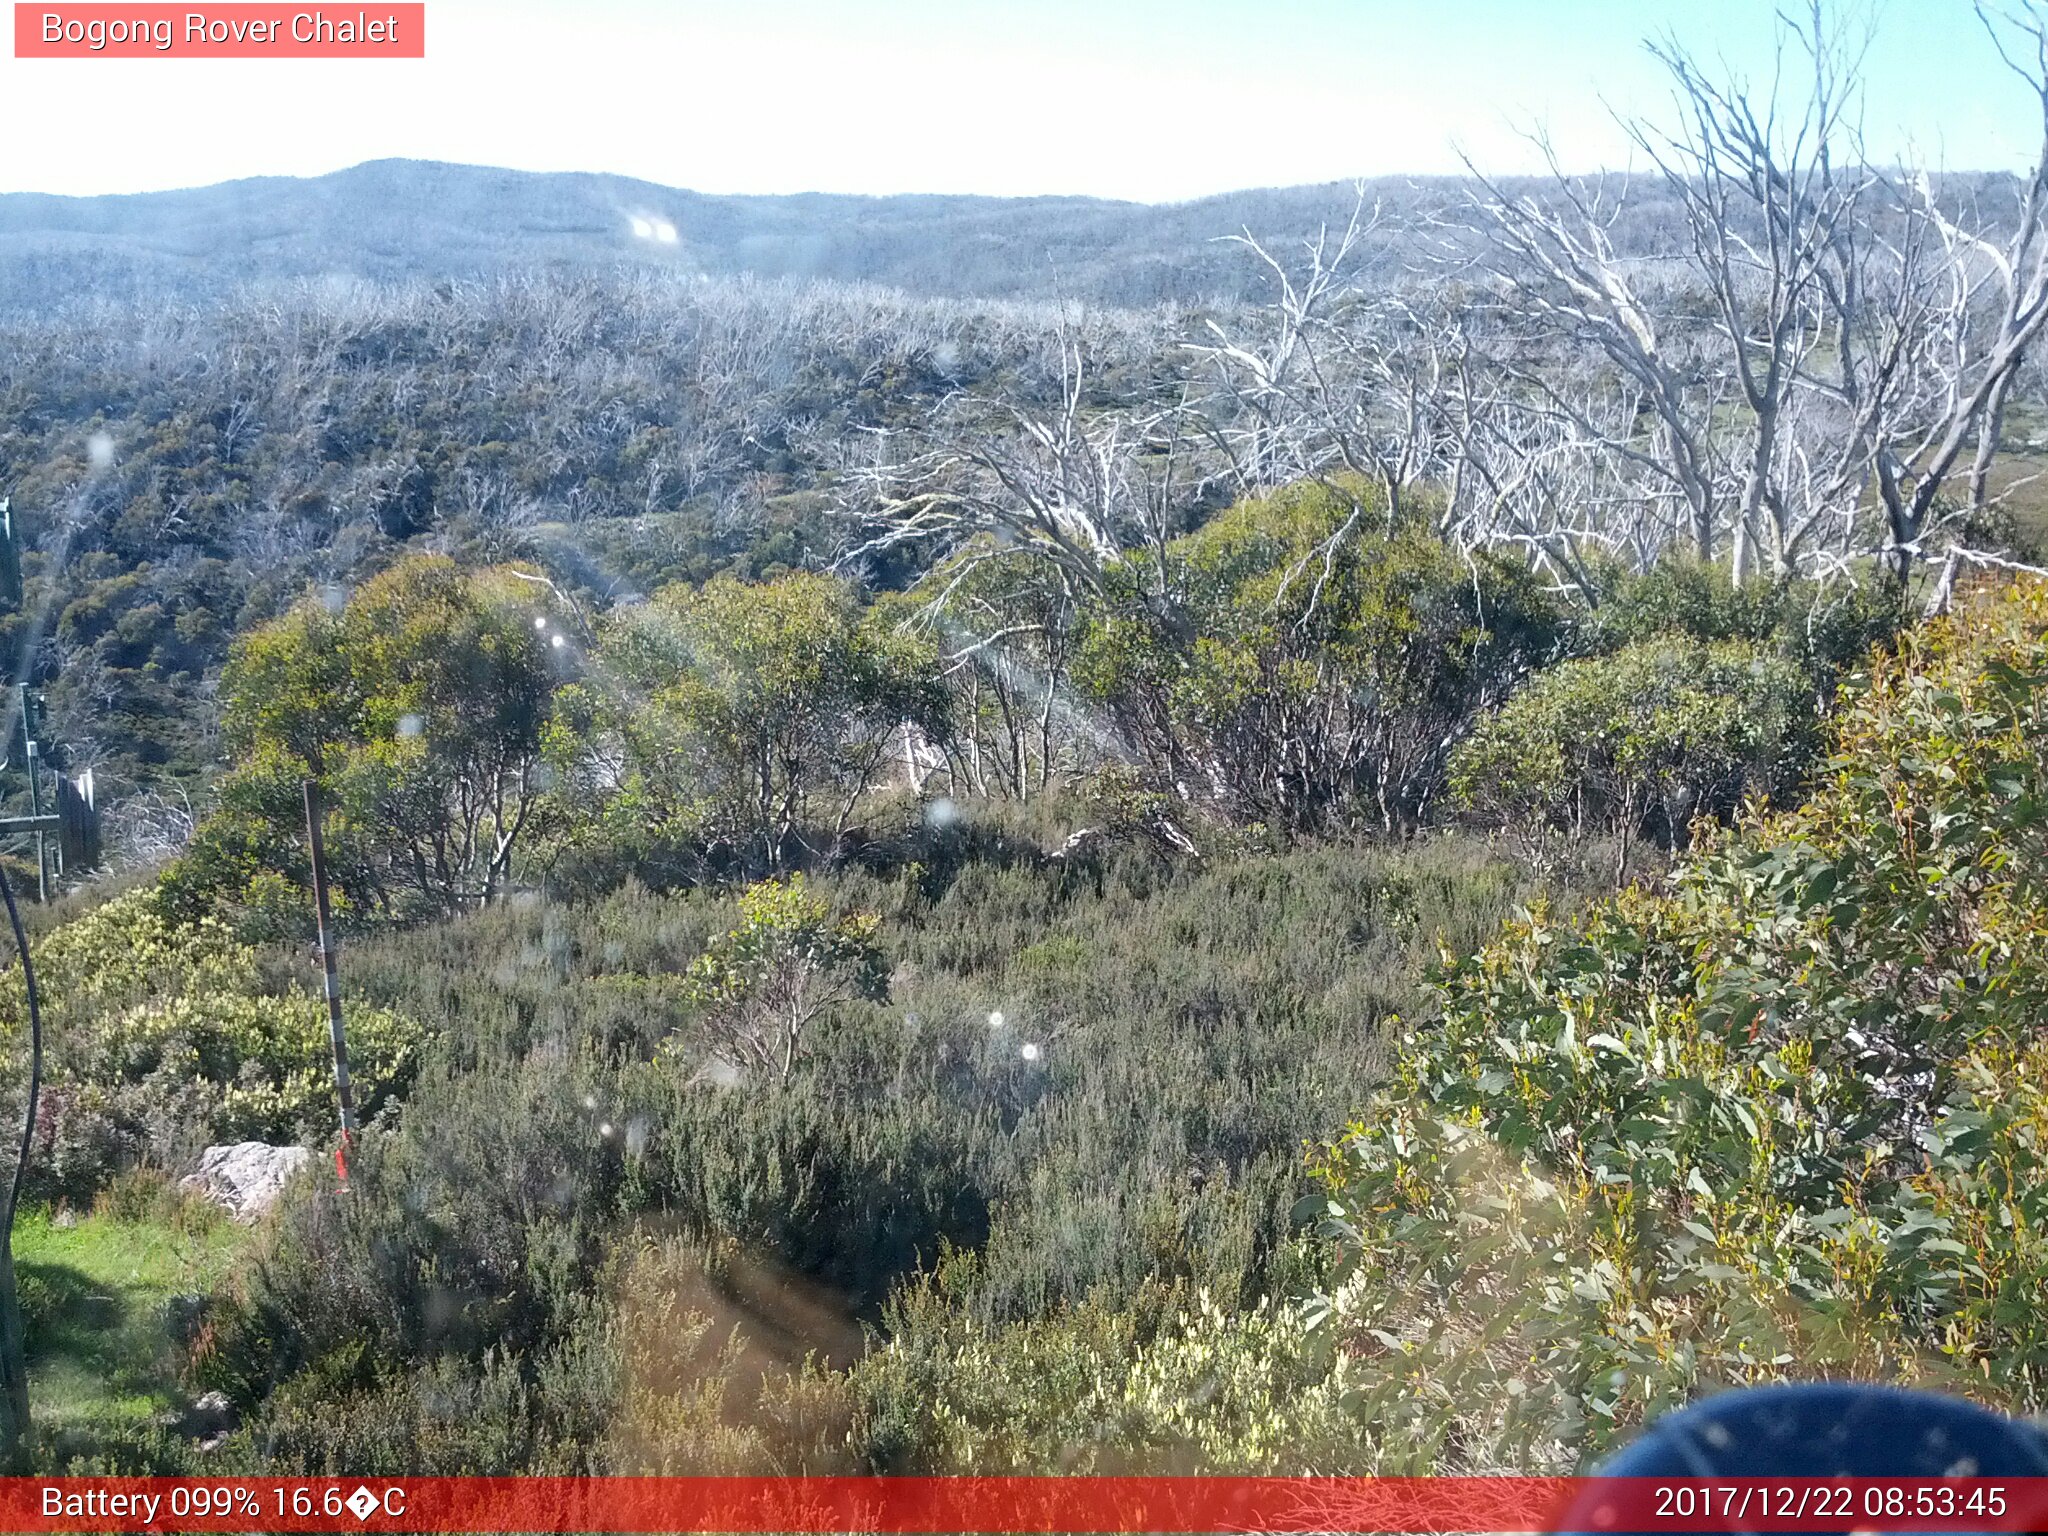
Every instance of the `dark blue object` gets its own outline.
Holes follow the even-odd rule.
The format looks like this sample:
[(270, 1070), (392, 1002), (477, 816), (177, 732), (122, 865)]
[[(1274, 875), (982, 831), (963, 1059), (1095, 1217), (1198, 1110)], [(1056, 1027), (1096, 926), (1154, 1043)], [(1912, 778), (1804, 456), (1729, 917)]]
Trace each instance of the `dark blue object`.
[[(1961, 1399), (1905, 1389), (1847, 1384), (1810, 1384), (1730, 1391), (1662, 1417), (1595, 1471), (1595, 1478), (2048, 1478), (2048, 1434)], [(1594, 1529), (1598, 1494), (1590, 1488), (1576, 1499), (1557, 1525), (1560, 1532)]]
[(1598, 1470), (1599, 1476), (1752, 1477), (1991, 1477), (2048, 1476), (2048, 1435), (1962, 1399), (1898, 1388), (1839, 1384), (1772, 1386), (1728, 1392), (1660, 1418)]

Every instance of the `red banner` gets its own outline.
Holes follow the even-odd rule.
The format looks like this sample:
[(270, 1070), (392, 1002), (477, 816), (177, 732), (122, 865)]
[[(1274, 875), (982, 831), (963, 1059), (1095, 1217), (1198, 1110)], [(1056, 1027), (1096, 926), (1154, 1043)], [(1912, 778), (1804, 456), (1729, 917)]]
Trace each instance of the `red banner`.
[(901, 1533), (906, 1536), (969, 1532), (1062, 1536), (1099, 1532), (1389, 1532), (2019, 1531), (2048, 1529), (2048, 1479), (1703, 1479), (1064, 1477), (1038, 1478), (235, 1478), (214, 1479), (0, 1478), (0, 1529), (9, 1532), (372, 1532)]
[(20, 3), (14, 5), (14, 51), (17, 58), (423, 58), (425, 54), (425, 4), (374, 2), (367, 6), (230, 3), (200, 5)]

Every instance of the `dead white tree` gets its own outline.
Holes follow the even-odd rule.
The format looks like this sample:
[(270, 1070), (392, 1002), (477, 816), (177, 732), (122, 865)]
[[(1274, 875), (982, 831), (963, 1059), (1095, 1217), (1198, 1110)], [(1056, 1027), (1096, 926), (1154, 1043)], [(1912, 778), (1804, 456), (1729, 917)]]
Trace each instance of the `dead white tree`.
[[(2009, 8), (1979, 1), (1977, 14), (2002, 63), (2029, 91), (2038, 118), (2041, 146), (2033, 167), (2020, 182), (2015, 207), (2003, 218), (1963, 220), (1944, 213), (1936, 186), (1924, 176), (1915, 181), (1917, 221), (1933, 232), (1951, 275), (1949, 313), (1959, 321), (1947, 353), (1940, 407), (1911, 438), (1879, 439), (1873, 443), (1878, 488), (1886, 510), (1893, 562), (1901, 567), (1923, 548), (1942, 495), (1966, 455), (1964, 526), (1976, 525), (1994, 497), (1992, 475), (2011, 391), (2048, 318), (2048, 122), (2048, 10), (2035, 0)], [(2000, 563), (1997, 554), (1957, 542), (1946, 552), (1938, 601), (1943, 601), (1957, 562)], [(1986, 322), (1976, 320), (1981, 307), (1991, 311)]]
[(1409, 490), (1437, 469), (1438, 408), (1452, 360), (1444, 317), (1423, 293), (1388, 285), (1369, 292), (1352, 277), (1353, 263), (1375, 242), (1394, 239), (1399, 231), (1360, 186), (1343, 229), (1324, 227), (1303, 245), (1301, 264), (1292, 267), (1247, 229), (1231, 237), (1268, 270), (1275, 294), (1272, 304), (1233, 321), (1208, 319), (1205, 338), (1185, 346), (1207, 369), (1210, 387), (1192, 400), (1191, 420), (1220, 458), (1239, 494), (1253, 494), (1302, 479), (1330, 483), (1338, 471), (1380, 489), (1389, 520), (1400, 517)]
[(1514, 410), (1547, 412), (1581, 438), (1599, 443), (1638, 492), (1645, 515), (1675, 498), (1687, 511), (1687, 544), (1701, 560), (1724, 559), (1737, 582), (1752, 570), (1827, 572), (1875, 555), (1901, 581), (1929, 556), (1992, 557), (1966, 543), (1993, 494), (1991, 468), (2012, 383), (2047, 319), (2048, 35), (2037, 0), (2014, 12), (1979, 11), (2001, 59), (2027, 84), (2041, 116), (2043, 152), (2009, 208), (1948, 207), (1939, 183), (1872, 163), (1857, 122), (1866, 34), (1842, 27), (1819, 0), (1798, 17), (1784, 19), (1777, 75), (1761, 92), (1708, 71), (1674, 42), (1650, 45), (1671, 79), (1677, 116), (1669, 126), (1622, 122), (1662, 193), (1680, 208), (1686, 243), (1675, 273), (1619, 253), (1609, 233), (1629, 208), (1635, 182), (1567, 177), (1540, 136), (1553, 175), (1545, 192), (1512, 195), (1475, 171), (1474, 224), (1484, 241), (1477, 265), (1494, 283), (1503, 342), (1489, 360), (1513, 386), (1502, 394)]
[[(1653, 562), (1686, 514), (1667, 489), (1626, 472), (1629, 466), (1609, 449), (1638, 417), (1633, 390), (1582, 390), (1583, 405), (1573, 411), (1560, 410), (1541, 395), (1523, 391), (1467, 348), (1457, 359), (1442, 407), (1445, 500), (1438, 528), (1463, 548), (1515, 546), (1560, 589), (1597, 604), (1602, 558), (1637, 567)], [(1661, 492), (1666, 504), (1660, 514), (1655, 503)]]
[[(1176, 439), (1170, 412), (1157, 407), (1092, 408), (1088, 400), (1089, 362), (1081, 342), (1063, 329), (1059, 341), (1056, 398), (1047, 406), (961, 395), (948, 397), (902, 457), (892, 451), (908, 434), (872, 433), (876, 457), (850, 481), (855, 493), (847, 508), (860, 532), (841, 563), (858, 564), (912, 543), (927, 545), (936, 559), (953, 553), (949, 579), (960, 580), (981, 561), (1021, 550), (1051, 563), (1076, 589), (1102, 593), (1105, 569), (1122, 550), (1139, 544), (1160, 548), (1171, 534)], [(1152, 575), (1163, 581), (1162, 561)]]
[[(1619, 255), (1611, 232), (1629, 207), (1630, 183), (1621, 179), (1578, 180), (1565, 175), (1551, 145), (1540, 134), (1535, 140), (1553, 170), (1550, 194), (1511, 193), (1473, 167), (1473, 216), (1485, 242), (1474, 261), (1498, 321), (1486, 363), (1509, 381), (1508, 398), (1553, 417), (1577, 437), (1599, 443), (1638, 490), (1646, 508), (1676, 496), (1684, 505), (1686, 541), (1701, 559), (1713, 559), (1718, 537), (1722, 471), (1713, 454), (1712, 424), (1721, 394), (1720, 381), (1699, 367), (1696, 352), (1661, 322), (1648, 269)], [(1631, 400), (1640, 414), (1628, 417), (1610, 409), (1617, 400)]]

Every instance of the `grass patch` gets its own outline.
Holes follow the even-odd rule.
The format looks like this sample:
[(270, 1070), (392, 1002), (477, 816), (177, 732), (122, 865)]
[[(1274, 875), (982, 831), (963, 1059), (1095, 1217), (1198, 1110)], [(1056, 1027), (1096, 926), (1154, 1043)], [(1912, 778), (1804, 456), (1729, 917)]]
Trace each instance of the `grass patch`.
[(200, 1204), (170, 1199), (145, 1202), (113, 1201), (67, 1225), (46, 1209), (23, 1214), (17, 1221), (13, 1246), (24, 1316), (31, 1399), (37, 1438), (36, 1462), (50, 1470), (155, 1443), (171, 1451), (164, 1420), (185, 1403), (177, 1375), (179, 1297), (208, 1294), (247, 1242), (248, 1233)]

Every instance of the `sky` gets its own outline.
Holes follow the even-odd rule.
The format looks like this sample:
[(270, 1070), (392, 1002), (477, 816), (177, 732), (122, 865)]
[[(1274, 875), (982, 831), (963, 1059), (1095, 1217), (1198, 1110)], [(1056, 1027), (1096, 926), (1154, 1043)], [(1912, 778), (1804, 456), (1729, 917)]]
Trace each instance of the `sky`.
[[(1778, 0), (428, 0), (425, 60), (0, 59), (0, 190), (90, 194), (190, 186), (255, 175), (316, 175), (376, 158), (412, 157), (544, 171), (602, 171), (708, 192), (1078, 194), (1168, 202), (1239, 188), (1458, 170), (1460, 149), (1493, 174), (1536, 168), (1524, 131), (1541, 124), (1573, 170), (1623, 167), (1630, 157), (1610, 114), (1665, 115), (1669, 94), (1642, 38), (1667, 33), (1759, 84), (1770, 77)], [(1875, 0), (1877, 33), (1866, 67), (1865, 129), (1875, 150), (1950, 169), (2019, 168), (2039, 151), (2039, 109), (1997, 62), (1967, 0)], [(375, 0), (336, 0), (327, 10), (351, 15)]]

